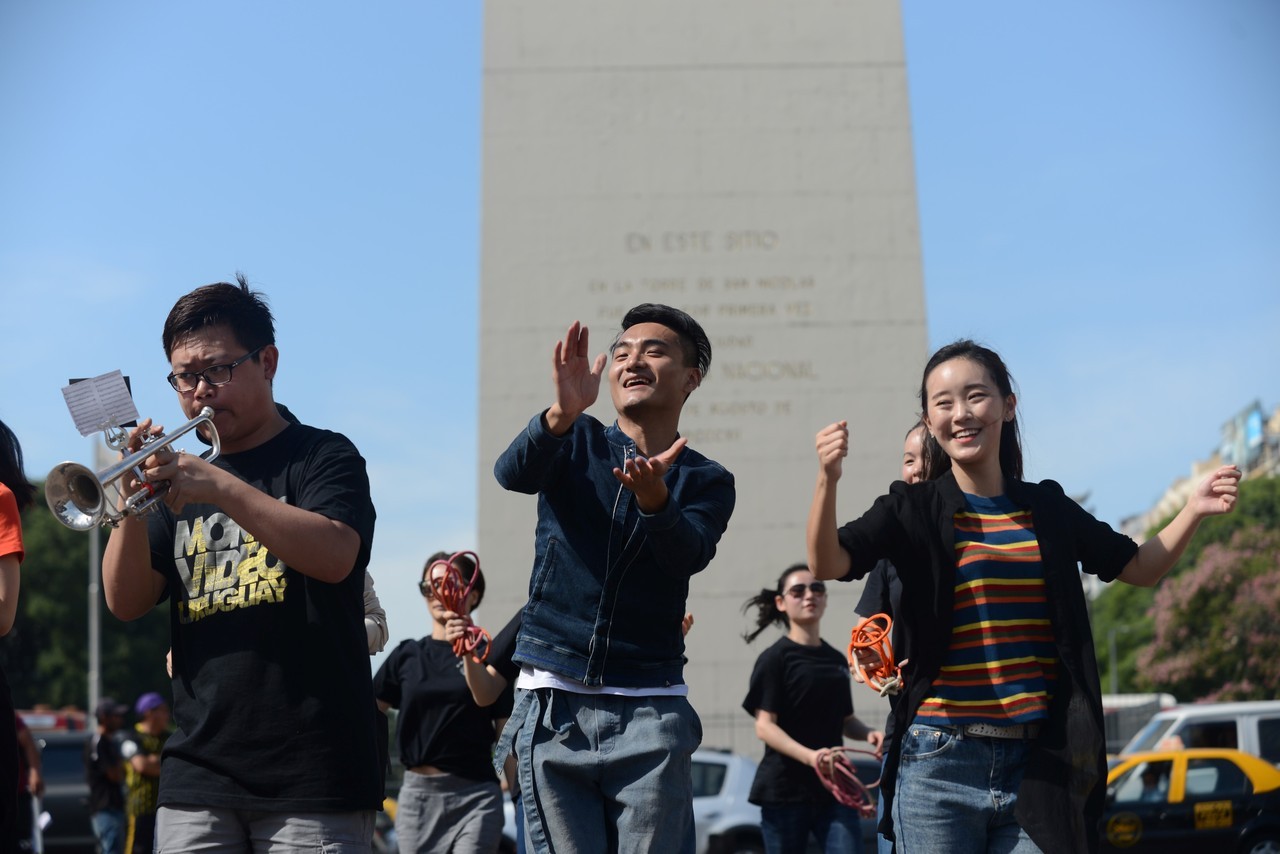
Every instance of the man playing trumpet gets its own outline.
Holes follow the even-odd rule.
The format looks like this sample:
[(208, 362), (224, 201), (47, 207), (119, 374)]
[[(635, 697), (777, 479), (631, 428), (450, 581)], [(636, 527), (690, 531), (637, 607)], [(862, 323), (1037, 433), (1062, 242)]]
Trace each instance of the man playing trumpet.
[[(203, 847), (290, 850), (368, 851), (382, 788), (363, 613), (363, 590), (375, 521), (364, 460), (345, 436), (296, 423), (274, 400), (272, 385), (279, 363), (272, 315), (262, 296), (240, 276), (237, 285), (217, 282), (179, 298), (165, 322), (162, 341), (172, 369), (168, 377), (188, 418), (210, 406), (222, 451), (214, 462), (164, 447), (142, 463), (146, 483), (169, 483), (162, 508), (146, 516), (127, 515), (110, 534), (102, 568), (108, 608), (121, 620), (134, 620), (168, 598), (172, 636), (174, 733), (162, 761), (156, 832), (159, 851), (184, 851)], [(130, 433), (127, 454), (139, 450), (146, 435), (161, 432), (148, 418)], [(144, 485), (126, 475), (122, 500)]]

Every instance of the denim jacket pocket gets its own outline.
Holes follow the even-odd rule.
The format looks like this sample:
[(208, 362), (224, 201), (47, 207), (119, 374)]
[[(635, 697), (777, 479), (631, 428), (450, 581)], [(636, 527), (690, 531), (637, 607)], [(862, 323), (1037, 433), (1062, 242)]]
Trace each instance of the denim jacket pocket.
[(556, 553), (558, 542), (555, 538), (549, 538), (543, 558), (536, 570), (528, 604), (526, 606), (528, 614), (535, 613), (539, 605), (543, 600), (543, 594), (550, 579), (555, 562)]

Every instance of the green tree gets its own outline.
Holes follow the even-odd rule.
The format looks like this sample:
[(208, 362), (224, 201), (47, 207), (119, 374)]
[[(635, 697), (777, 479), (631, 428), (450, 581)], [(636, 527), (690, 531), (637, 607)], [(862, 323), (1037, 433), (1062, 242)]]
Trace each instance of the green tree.
[[(22, 516), (26, 555), (22, 568), (18, 616), (11, 634), (0, 641), (0, 663), (5, 669), (17, 708), (28, 708), (37, 703), (85, 708), (88, 702), (88, 566), (91, 537), (86, 533), (72, 531), (57, 523), (40, 497)], [(98, 592), (101, 620), (101, 681), (103, 693), (127, 702), (147, 690), (168, 691), (163, 659), (169, 643), (167, 608), (159, 608), (133, 623), (122, 623), (111, 615)]]
[[(1154, 628), (1147, 614), (1154, 599), (1155, 590), (1114, 581), (1091, 605), (1091, 619), (1102, 687), (1104, 691), (1110, 693), (1114, 684), (1116, 693), (1130, 693), (1138, 690), (1135, 678), (1138, 671), (1137, 655), (1154, 638)], [(1116, 652), (1116, 660), (1112, 661), (1112, 649)]]

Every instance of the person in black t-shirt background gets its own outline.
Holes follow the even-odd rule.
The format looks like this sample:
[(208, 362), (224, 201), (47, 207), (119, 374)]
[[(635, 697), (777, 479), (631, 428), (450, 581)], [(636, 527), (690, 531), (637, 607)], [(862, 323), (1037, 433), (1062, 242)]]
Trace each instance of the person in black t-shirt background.
[(866, 742), (878, 751), (884, 734), (867, 726), (854, 715), (851, 692), (852, 682), (846, 657), (821, 639), (820, 622), (827, 604), (825, 584), (816, 580), (804, 564), (795, 564), (781, 574), (774, 590), (764, 589), (743, 606), (757, 609), (757, 627), (744, 638), (750, 643), (769, 626), (780, 623), (788, 632), (758, 657), (743, 708), (755, 718), (756, 733), (766, 746), (750, 791), (749, 800), (761, 807), (763, 836), (768, 854), (787, 854), (803, 852), (811, 835), (826, 852), (861, 852), (858, 811), (838, 803), (822, 784), (813, 767), (820, 749), (840, 747), (845, 737)]
[[(476, 704), (482, 707), (489, 707), (496, 703), (503, 704), (509, 709), (513, 704), (515, 682), (521, 667), (513, 662), (517, 635), (521, 626), (522, 611), (518, 611), (489, 644), (487, 654), (483, 662), (468, 653), (462, 656), (464, 676), (472, 697)], [(517, 854), (526, 854), (523, 805), (515, 765), (515, 755), (509, 755), (504, 764), (507, 792), (514, 806), (517, 835)], [(448, 612), (446, 616), (446, 640), (451, 643), (462, 636), (472, 624), (470, 617)]]
[[(503, 825), (501, 791), (490, 761), (497, 730), (511, 711), (510, 697), (483, 708), (475, 703), (463, 671), (465, 666), (446, 637), (446, 624), (453, 615), (439, 599), (431, 582), (448, 571), (441, 561), (450, 561), (451, 553), (439, 552), (427, 559), (419, 586), (432, 618), (430, 636), (402, 641), (388, 656), (374, 678), (374, 689), (380, 709), (398, 708), (396, 743), (405, 772), (397, 806), (396, 831), (401, 852), (451, 852), (455, 854), (490, 854), (497, 850)], [(451, 563), (468, 582), (480, 572), (474, 562), (460, 554)], [(484, 596), (484, 577), (479, 573), (469, 599), (467, 612), (474, 611)]]

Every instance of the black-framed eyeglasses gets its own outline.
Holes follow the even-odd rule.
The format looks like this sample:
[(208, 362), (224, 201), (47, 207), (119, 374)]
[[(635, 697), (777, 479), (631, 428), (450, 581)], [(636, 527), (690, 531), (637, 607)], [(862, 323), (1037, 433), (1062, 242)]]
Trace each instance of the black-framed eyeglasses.
[(429, 599), (434, 599), (436, 595), (434, 587), (431, 581), (423, 579), (418, 585), (421, 593)]
[(170, 373), (166, 378), (169, 383), (177, 392), (190, 392), (195, 390), (202, 379), (208, 386), (223, 386), (232, 380), (232, 373), (234, 368), (256, 356), (265, 345), (262, 345), (231, 363), (225, 364), (213, 365), (201, 371)]
[(803, 584), (793, 585), (786, 590), (786, 594), (794, 598), (799, 599), (804, 597), (806, 589), (811, 592), (816, 596), (824, 596), (827, 591), (825, 583), (821, 581), (814, 581), (807, 585)]

